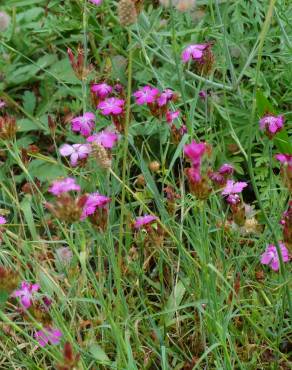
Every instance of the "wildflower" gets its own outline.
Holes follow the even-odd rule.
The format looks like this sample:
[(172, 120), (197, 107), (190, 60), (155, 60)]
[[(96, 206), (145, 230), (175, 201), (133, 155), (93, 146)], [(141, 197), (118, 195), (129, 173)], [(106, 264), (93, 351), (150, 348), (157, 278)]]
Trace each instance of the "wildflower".
[(285, 165), (286, 165), (292, 168), (292, 155), (290, 154), (278, 154), (274, 156), (276, 157), (275, 158), (280, 162)]
[(16, 290), (12, 293), (12, 297), (21, 297), (20, 300), (21, 303), (24, 308), (27, 309), (32, 305), (32, 302), (34, 293), (38, 291), (40, 287), (39, 284), (34, 284), (23, 281), (21, 284), (21, 288), (17, 290)]
[(80, 132), (81, 134), (82, 135), (86, 137), (90, 135), (94, 127), (95, 116), (94, 114), (90, 112), (85, 112), (84, 115), (73, 118), (71, 122), (72, 126), (72, 131), (76, 132)]
[(89, 0), (92, 4), (96, 5), (100, 5), (101, 4), (103, 0)]
[(233, 166), (229, 164), (223, 164), (217, 172), (210, 172), (209, 175), (210, 178), (215, 184), (220, 185), (225, 185), (227, 180), (228, 176), (232, 175), (234, 170)]
[(60, 154), (65, 157), (70, 156), (70, 162), (72, 166), (76, 166), (78, 162), (78, 160), (86, 159), (90, 153), (91, 151), (91, 146), (88, 144), (74, 144), (72, 145), (68, 144), (64, 144), (60, 149)]
[(219, 172), (222, 175), (229, 175), (233, 174), (234, 170), (234, 167), (231, 165), (226, 163), (224, 164), (220, 167)]
[(137, 91), (133, 94), (136, 99), (136, 104), (141, 105), (146, 104), (150, 104), (155, 102), (156, 98), (159, 93), (159, 91), (157, 88), (153, 88), (150, 86), (147, 85)]
[(109, 131), (105, 130), (98, 133), (88, 137), (87, 140), (88, 142), (102, 145), (104, 148), (108, 149), (112, 149), (118, 140), (118, 136), (116, 133)]
[(232, 204), (236, 204), (240, 202), (240, 198), (239, 198), (238, 194), (242, 192), (242, 191), (247, 185), (247, 183), (245, 182), (235, 182), (232, 180), (228, 180), (224, 189), (221, 194), (228, 197), (226, 199), (228, 203)]
[(85, 204), (84, 203), (83, 211), (81, 216), (81, 220), (83, 220), (87, 217), (94, 214), (97, 208), (104, 208), (111, 200), (111, 199), (107, 197), (96, 192), (88, 195)]
[(77, 183), (76, 185), (75, 179), (71, 178), (65, 178), (61, 180), (54, 181), (49, 189), (49, 192), (57, 196), (70, 191), (75, 191), (79, 192), (81, 189), (79, 185)]
[(63, 334), (58, 328), (55, 328), (47, 327), (42, 330), (37, 331), (34, 335), (35, 338), (38, 342), (41, 347), (43, 347), (47, 345), (49, 343), (53, 345), (59, 344), (60, 341)]
[(189, 158), (193, 165), (199, 165), (202, 157), (206, 151), (206, 144), (202, 142), (203, 143), (196, 143), (195, 141), (191, 141), (193, 142), (184, 146), (184, 151), (185, 155)]
[(6, 140), (11, 140), (15, 138), (17, 130), (16, 119), (13, 117), (6, 115), (2, 117), (0, 117), (0, 138)]
[[(45, 206), (55, 217), (63, 221), (71, 223), (79, 221), (83, 210), (83, 207), (87, 198), (86, 195), (74, 196), (64, 191), (59, 193), (57, 198), (54, 203), (46, 203)], [(79, 188), (78, 192), (81, 188), (77, 185)], [(71, 188), (67, 191), (72, 190)]]
[(166, 114), (166, 121), (171, 124), (172, 122), (173, 124), (173, 121), (179, 117), (180, 113), (180, 111), (176, 110), (178, 111), (167, 111)]
[(184, 63), (186, 63), (190, 61), (192, 59), (198, 61), (203, 61), (203, 58), (204, 52), (209, 46), (209, 44), (205, 43), (203, 44), (194, 44), (189, 46), (185, 49), (184, 50), (182, 54), (182, 59)]
[(118, 115), (122, 113), (123, 111), (125, 101), (122, 99), (120, 99), (113, 97), (109, 98), (108, 98), (98, 104), (97, 108), (101, 110), (101, 114), (106, 115)]
[(0, 109), (4, 108), (6, 106), (6, 102), (2, 100), (0, 100)]
[(91, 91), (96, 94), (99, 98), (103, 100), (104, 99), (109, 95), (112, 91), (113, 90), (111, 86), (105, 83), (101, 83), (99, 84), (93, 84), (91, 87)]
[(207, 92), (203, 90), (201, 90), (198, 95), (199, 95), (199, 97), (203, 100), (205, 100), (207, 97)]
[[(278, 252), (277, 254), (277, 249), (273, 244), (269, 244), (264, 252), (261, 257), (261, 263), (267, 265), (269, 265), (274, 271), (278, 271), (280, 266), (280, 262)], [(282, 257), (282, 259), (284, 263), (289, 261), (289, 255), (288, 251), (286, 247), (283, 243), (279, 243), (280, 250)]]
[(6, 224), (7, 222), (6, 218), (5, 217), (0, 215), (0, 225)]
[(271, 138), (278, 132), (283, 128), (284, 122), (284, 117), (285, 116), (281, 115), (276, 116), (272, 114), (268, 114), (266, 115), (260, 119), (259, 123), (260, 125), (260, 129), (265, 132), (268, 137)]
[(282, 164), (281, 169), (281, 173), (284, 179), (284, 182), (287, 186), (290, 191), (292, 191), (292, 155), (290, 154), (278, 154), (274, 157)]
[(141, 229), (143, 226), (151, 224), (158, 219), (156, 218), (158, 217), (151, 215), (143, 215), (145, 216), (137, 217), (137, 218), (134, 224), (134, 228), (137, 229)]
[(159, 96), (157, 99), (157, 103), (159, 107), (161, 107), (165, 105), (170, 101), (172, 100), (174, 96), (174, 92), (170, 89), (165, 89)]

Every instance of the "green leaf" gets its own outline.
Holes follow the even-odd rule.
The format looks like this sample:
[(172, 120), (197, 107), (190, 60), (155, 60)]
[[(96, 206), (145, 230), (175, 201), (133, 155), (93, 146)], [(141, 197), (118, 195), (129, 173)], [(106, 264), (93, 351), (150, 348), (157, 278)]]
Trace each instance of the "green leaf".
[(36, 98), (34, 93), (30, 91), (25, 91), (24, 95), (23, 96), (23, 106), (26, 112), (27, 112), (31, 115), (33, 115), (36, 105)]
[(34, 240), (38, 240), (39, 238), (37, 234), (36, 228), (35, 226), (34, 219), (31, 206), (31, 195), (27, 194), (23, 199), (20, 204), (22, 212), (23, 212), (24, 216), (26, 222), (30, 232), (33, 239)]
[(97, 344), (94, 344), (90, 346), (90, 352), (96, 361), (97, 361), (101, 364), (109, 365), (111, 362), (107, 355), (101, 347)]
[[(178, 308), (181, 303), (182, 300), (186, 290), (185, 286), (182, 281), (178, 281), (169, 297), (164, 309), (166, 310), (164, 311), (170, 311), (172, 312), (167, 312), (164, 317), (164, 320), (166, 327), (170, 325), (173, 317), (175, 313), (175, 309)], [(189, 281), (187, 281), (188, 285)]]
[(62, 176), (66, 176), (66, 172), (63, 166), (57, 163), (53, 163), (51, 162), (38, 159), (36, 159), (31, 161), (28, 167), (28, 170), (31, 176), (37, 178), (41, 181), (50, 181), (55, 179), (58, 177)]
[(276, 113), (274, 108), (267, 98), (265, 96), (262, 91), (258, 90), (256, 93), (256, 96), (257, 108), (259, 116), (262, 117), (265, 113), (269, 112), (270, 113)]
[(279, 132), (274, 136), (274, 143), (277, 147), (280, 153), (287, 154), (291, 154), (292, 156), (292, 149), (291, 138), (290, 140), (286, 130), (283, 130)]
[(9, 296), (9, 295), (6, 291), (2, 290), (0, 290), (0, 306), (3, 306), (6, 302)]

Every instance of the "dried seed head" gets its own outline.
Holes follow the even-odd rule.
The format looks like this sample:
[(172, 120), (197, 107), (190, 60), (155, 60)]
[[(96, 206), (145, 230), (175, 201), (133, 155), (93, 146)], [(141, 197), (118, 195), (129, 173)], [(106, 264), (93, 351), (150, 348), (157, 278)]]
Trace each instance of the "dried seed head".
[(137, 12), (134, 1), (130, 0), (120, 0), (118, 4), (118, 14), (121, 26), (129, 26), (137, 22)]
[(102, 145), (94, 143), (96, 144), (93, 144), (93, 152), (97, 161), (97, 162), (102, 168), (107, 169), (111, 168), (111, 166), (112, 162), (107, 150), (102, 146)]
[(15, 138), (17, 130), (16, 119), (13, 117), (6, 115), (7, 116), (0, 117), (0, 138), (4, 140), (11, 140)]
[(160, 163), (157, 161), (153, 161), (149, 163), (149, 170), (154, 173), (158, 172), (160, 169)]

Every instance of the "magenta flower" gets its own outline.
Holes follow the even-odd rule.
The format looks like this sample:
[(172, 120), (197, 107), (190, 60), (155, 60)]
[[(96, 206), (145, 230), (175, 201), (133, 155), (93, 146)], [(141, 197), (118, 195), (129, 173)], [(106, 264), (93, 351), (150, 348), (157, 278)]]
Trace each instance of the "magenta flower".
[(288, 167), (292, 167), (292, 155), (290, 154), (279, 154), (275, 155), (275, 158), (279, 161), (284, 165), (287, 165)]
[(6, 224), (7, 222), (6, 218), (5, 217), (0, 215), (0, 225)]
[(6, 102), (2, 100), (0, 100), (0, 109), (4, 108), (6, 106)]
[(98, 133), (88, 137), (87, 140), (88, 142), (97, 144), (101, 145), (105, 148), (110, 149), (112, 149), (118, 140), (118, 136), (116, 133), (109, 131), (105, 130)]
[(260, 124), (260, 128), (263, 132), (265, 129), (268, 134), (272, 134), (273, 135), (280, 131), (283, 127), (284, 123), (284, 116), (282, 115), (275, 116), (271, 114), (268, 114), (266, 115), (260, 119), (259, 124)]
[(231, 165), (226, 163), (222, 165), (219, 170), (219, 174), (224, 175), (229, 175), (233, 174), (234, 170), (234, 167)]
[(183, 50), (182, 55), (182, 59), (184, 63), (186, 63), (191, 59), (198, 61), (201, 61), (203, 57), (204, 54), (204, 50), (208, 48), (209, 44), (194, 44), (187, 47), (187, 48)]
[(170, 89), (165, 89), (160, 95), (157, 99), (157, 103), (159, 107), (161, 107), (165, 105), (170, 101), (172, 100), (174, 96), (174, 92)]
[(173, 124), (173, 121), (179, 117), (180, 113), (180, 111), (167, 111), (166, 114), (166, 121), (171, 124), (172, 122)]
[(98, 104), (97, 108), (101, 110), (101, 114), (106, 115), (118, 115), (122, 113), (123, 111), (125, 101), (122, 99), (120, 99), (113, 97), (109, 98), (108, 98)]
[(82, 135), (86, 137), (90, 135), (94, 127), (95, 118), (94, 114), (90, 112), (86, 112), (83, 116), (79, 116), (72, 119), (71, 123), (72, 127), (72, 131), (76, 132), (80, 132), (81, 134)]
[(33, 335), (38, 342), (41, 347), (43, 347), (47, 345), (49, 343), (53, 345), (59, 344), (60, 341), (63, 334), (62, 333), (59, 329), (55, 328), (48, 327), (38, 331)]
[(34, 293), (38, 291), (40, 287), (39, 284), (34, 284), (23, 281), (21, 284), (21, 288), (17, 290), (16, 290), (12, 293), (12, 297), (21, 297), (20, 300), (21, 303), (24, 308), (27, 309), (32, 305), (32, 302)]
[(188, 168), (187, 171), (188, 178), (191, 182), (196, 183), (201, 181), (201, 171), (200, 166), (196, 166), (194, 167)]
[(242, 192), (242, 191), (247, 185), (247, 183), (245, 182), (235, 182), (232, 180), (227, 180), (226, 186), (225, 187), (221, 194), (228, 197), (225, 198), (228, 203), (233, 205), (238, 203), (240, 200), (240, 198), (238, 194)]
[(198, 143), (197, 143), (193, 140), (191, 144), (186, 144), (184, 147), (184, 152), (186, 156), (190, 159), (193, 165), (199, 165), (201, 161), (201, 159), (204, 154), (206, 150), (206, 144), (202, 142)]
[(89, 194), (84, 205), (81, 217), (80, 219), (83, 220), (87, 217), (94, 214), (97, 208), (104, 208), (111, 200), (111, 199), (107, 197), (96, 192), (96, 193)]
[(101, 83), (99, 84), (93, 84), (91, 87), (91, 91), (95, 93), (100, 99), (105, 99), (112, 91), (113, 90), (111, 86), (105, 83)]
[(146, 85), (148, 86), (145, 86), (133, 94), (136, 99), (136, 104), (140, 105), (154, 103), (156, 98), (159, 93), (159, 90), (156, 88), (151, 88), (153, 87)]
[(89, 0), (92, 4), (96, 5), (100, 5), (101, 4), (103, 0)]
[(137, 217), (135, 223), (134, 222), (134, 227), (135, 229), (139, 229), (146, 225), (150, 224), (157, 220), (157, 217), (152, 215), (143, 215), (145, 216)]
[(198, 95), (199, 95), (199, 97), (203, 100), (205, 100), (207, 97), (207, 92), (203, 90), (201, 90)]
[[(280, 262), (278, 252), (277, 254), (277, 249), (273, 244), (269, 244), (264, 252), (261, 257), (261, 263), (265, 265), (269, 265), (274, 271), (278, 271), (280, 266)], [(282, 259), (284, 263), (289, 261), (289, 254), (287, 249), (284, 243), (279, 243), (280, 250), (282, 257)]]
[(48, 191), (53, 194), (57, 196), (70, 191), (78, 191), (78, 193), (81, 189), (79, 185), (77, 183), (76, 185), (75, 179), (71, 178), (65, 178), (63, 179), (54, 181)]
[(68, 157), (69, 155), (70, 159), (70, 162), (72, 166), (76, 166), (79, 160), (85, 159), (90, 154), (92, 150), (90, 144), (75, 144), (71, 145), (69, 144), (65, 144), (61, 146), (59, 151), (60, 151), (61, 156)]

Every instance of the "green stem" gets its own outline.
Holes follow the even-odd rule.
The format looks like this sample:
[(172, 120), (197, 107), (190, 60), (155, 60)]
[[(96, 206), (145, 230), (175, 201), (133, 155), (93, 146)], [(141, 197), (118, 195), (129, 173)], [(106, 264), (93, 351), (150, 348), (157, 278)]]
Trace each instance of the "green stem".
[(81, 80), (82, 86), (82, 95), (83, 115), (86, 111), (87, 105), (87, 78), (86, 71), (87, 67), (88, 49), (88, 41), (87, 30), (88, 26), (87, 11), (87, 0), (84, 0), (83, 5), (83, 50), (84, 54), (83, 69), (82, 82)]

